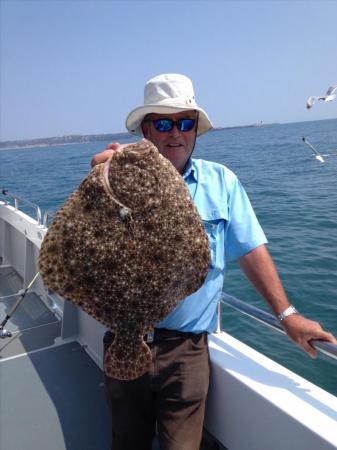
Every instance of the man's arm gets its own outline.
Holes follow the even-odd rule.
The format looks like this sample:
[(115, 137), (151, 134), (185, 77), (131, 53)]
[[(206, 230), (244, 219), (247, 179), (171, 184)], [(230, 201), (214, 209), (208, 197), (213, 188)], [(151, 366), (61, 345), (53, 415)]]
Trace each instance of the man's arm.
[[(266, 300), (276, 316), (282, 313), (290, 304), (281, 282), (274, 264), (270, 255), (265, 245), (261, 245), (250, 252), (239, 258), (239, 263), (242, 270), (258, 292)], [(318, 339), (325, 340), (337, 345), (337, 341), (332, 334), (324, 331), (321, 327), (319, 323), (312, 321), (298, 314), (293, 314), (283, 320), (282, 324), (288, 336), (300, 347), (312, 357), (316, 357), (317, 352), (310, 343), (311, 340)]]

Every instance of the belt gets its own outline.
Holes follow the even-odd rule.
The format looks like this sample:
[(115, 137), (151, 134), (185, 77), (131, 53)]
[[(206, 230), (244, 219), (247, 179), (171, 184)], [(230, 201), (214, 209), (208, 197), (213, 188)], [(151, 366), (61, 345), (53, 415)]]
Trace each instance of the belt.
[[(143, 338), (146, 343), (158, 342), (166, 340), (181, 339), (187, 339), (207, 334), (207, 332), (198, 333), (188, 332), (184, 332), (175, 330), (171, 330), (163, 328), (156, 328), (151, 332), (147, 333)], [(111, 343), (114, 337), (112, 331), (107, 331), (104, 336), (104, 343)]]
[(144, 336), (144, 341), (147, 343), (158, 342), (166, 340), (181, 339), (187, 339), (202, 335), (207, 334), (207, 332), (197, 333), (189, 332), (185, 332), (174, 330), (167, 329), (163, 328), (156, 328), (153, 330), (154, 331), (149, 333)]

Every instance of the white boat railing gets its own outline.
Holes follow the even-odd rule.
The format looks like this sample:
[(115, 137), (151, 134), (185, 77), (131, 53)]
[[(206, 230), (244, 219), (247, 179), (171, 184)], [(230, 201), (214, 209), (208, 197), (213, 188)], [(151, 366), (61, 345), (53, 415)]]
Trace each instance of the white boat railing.
[(41, 210), (39, 206), (27, 200), (22, 198), (15, 194), (9, 193), (9, 191), (5, 189), (1, 190), (2, 195), (6, 197), (5, 203), (10, 204), (11, 199), (14, 203), (14, 208), (19, 211), (19, 203), (25, 204), (26, 205), (34, 209), (36, 213), (36, 219), (39, 226), (43, 225), (42, 224), (42, 217)]
[(42, 218), (41, 210), (39, 206), (13, 193), (9, 193), (8, 189), (1, 189), (1, 194), (7, 198), (5, 200), (6, 204), (11, 204), (10, 201), (14, 202), (14, 208), (20, 211), (19, 204), (24, 204), (34, 209), (36, 213), (36, 219), (39, 226), (48, 227), (48, 223), (50, 219), (52, 219), (55, 213), (54, 211), (48, 211), (50, 210), (45, 211)]
[(44, 212), (43, 219), (43, 226), (47, 228), (49, 224), (49, 220), (54, 218), (55, 213), (56, 212), (47, 210), (47, 211)]
[[(218, 307), (218, 323), (217, 332), (221, 331), (221, 305), (229, 306), (243, 314), (244, 314), (283, 334), (286, 334), (285, 330), (277, 319), (273, 315), (232, 296), (223, 292), (221, 295), (221, 300)], [(311, 343), (315, 349), (321, 352), (327, 356), (337, 360), (337, 345), (335, 345), (326, 341), (318, 340), (312, 340)]]

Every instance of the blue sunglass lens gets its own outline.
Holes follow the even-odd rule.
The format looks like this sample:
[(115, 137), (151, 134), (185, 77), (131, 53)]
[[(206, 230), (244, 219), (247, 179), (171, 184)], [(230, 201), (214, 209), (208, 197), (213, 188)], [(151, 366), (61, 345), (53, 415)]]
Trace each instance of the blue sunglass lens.
[(157, 131), (163, 132), (170, 131), (173, 127), (173, 121), (168, 119), (158, 119), (153, 121), (155, 127)]
[(179, 119), (178, 121), (174, 121), (170, 119), (157, 119), (152, 121), (157, 131), (162, 132), (166, 132), (171, 131), (174, 125), (176, 125), (179, 131), (184, 132), (190, 131), (194, 126), (196, 120), (192, 119)]
[(177, 121), (177, 125), (179, 130), (183, 132), (187, 131), (186, 132), (191, 130), (194, 126), (195, 120), (193, 119), (182, 119)]

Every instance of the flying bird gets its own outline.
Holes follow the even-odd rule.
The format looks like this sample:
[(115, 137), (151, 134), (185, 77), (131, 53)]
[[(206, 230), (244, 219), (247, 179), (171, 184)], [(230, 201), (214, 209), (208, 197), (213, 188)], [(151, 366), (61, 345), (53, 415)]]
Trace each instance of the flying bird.
[(336, 94), (337, 89), (337, 85), (333, 85), (335, 86), (330, 86), (325, 95), (321, 96), (310, 96), (307, 100), (307, 101), (306, 105), (307, 109), (311, 109), (316, 100), (321, 100), (327, 102), (334, 100), (336, 98), (337, 92)]
[(316, 148), (304, 137), (302, 137), (302, 141), (310, 147), (313, 151), (313, 155), (316, 159), (322, 163), (326, 162), (325, 161), (321, 153), (316, 150)]

